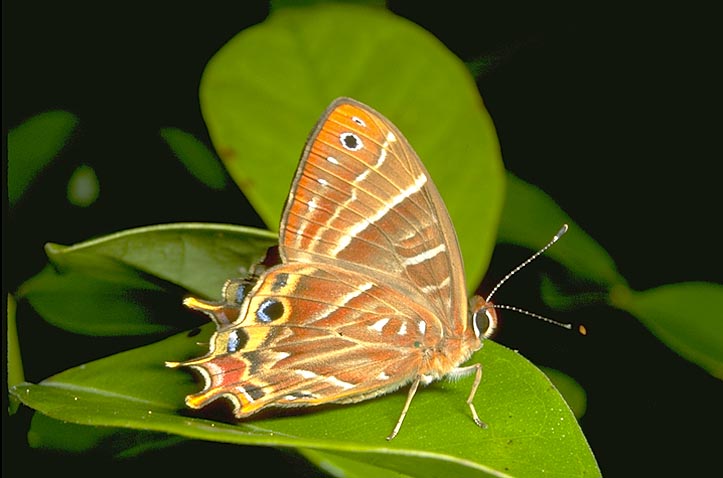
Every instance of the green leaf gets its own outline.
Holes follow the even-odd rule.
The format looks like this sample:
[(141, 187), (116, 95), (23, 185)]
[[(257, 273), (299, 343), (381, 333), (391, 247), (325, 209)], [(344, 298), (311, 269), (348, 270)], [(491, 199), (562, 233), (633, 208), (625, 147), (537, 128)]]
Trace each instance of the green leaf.
[(311, 5), (334, 2), (335, 3), (340, 3), (357, 4), (362, 5), (384, 7), (386, 2), (383, 0), (273, 0), (270, 2), (272, 11), (277, 9), (290, 7), (293, 8), (297, 8), (303, 6), (307, 7)]
[[(217, 297), (223, 284), (228, 278), (246, 275), (248, 266), (263, 258), (265, 249), (277, 243), (276, 235), (262, 230), (232, 225), (197, 223), (177, 223), (138, 228), (120, 232), (67, 247), (50, 244), (45, 248), (52, 262), (59, 266), (76, 264), (86, 254), (108, 258), (178, 285), (194, 293), (210, 297)], [(213, 264), (213, 270), (206, 269)]]
[(67, 190), (67, 196), (70, 203), (79, 207), (87, 207), (93, 204), (98, 198), (100, 190), (100, 186), (98, 178), (93, 168), (86, 165), (81, 165), (74, 171), (69, 180)]
[(723, 309), (723, 285), (703, 282), (689, 282), (666, 285), (640, 292), (634, 291), (621, 287), (615, 289), (611, 295), (612, 304), (634, 315), (644, 324), (665, 344), (686, 359), (700, 366), (717, 378), (723, 379), (723, 321), (720, 314)]
[(191, 134), (176, 128), (161, 128), (160, 135), (165, 141), (176, 156), (191, 174), (208, 187), (217, 190), (221, 190), (225, 188), (227, 183), (227, 174), (216, 156), (200, 141)]
[(98, 261), (94, 270), (74, 268), (61, 272), (49, 266), (23, 284), (18, 291), (19, 297), (26, 299), (44, 319), (55, 326), (75, 333), (99, 336), (116, 336), (157, 334), (179, 329), (171, 324), (162, 322), (164, 315), (167, 323), (173, 317), (163, 313), (158, 304), (167, 299), (168, 293), (161, 287), (131, 269), (118, 264), (104, 262), (105, 267), (100, 265), (102, 261)]
[(58, 451), (65, 453), (104, 453), (119, 458), (127, 458), (141, 455), (149, 450), (165, 448), (187, 440), (179, 436), (163, 433), (114, 427), (106, 427), (86, 426), (54, 419), (40, 413), (34, 413), (28, 435), (28, 442), (32, 447)]
[(574, 310), (586, 305), (594, 304), (607, 305), (609, 302), (609, 290), (605, 287), (593, 286), (586, 284), (585, 290), (578, 290), (571, 292), (562, 290), (559, 285), (550, 279), (546, 274), (541, 277), (540, 292), (543, 302), (552, 308), (560, 310)]
[(352, 455), (352, 458), (347, 457), (325, 451), (310, 449), (299, 449), (298, 451), (308, 460), (321, 469), (333, 476), (348, 478), (365, 478), (369, 477), (382, 478), (405, 478), (410, 475), (372, 465), (360, 460)]
[[(16, 303), (14, 298), (11, 294), (7, 294), (7, 328), (6, 332), (7, 346), (7, 382), (9, 388), (24, 381), (24, 374), (16, 324)], [(19, 404), (15, 399), (10, 399), (8, 406), (8, 410), (11, 415), (17, 410)]]
[(614, 262), (603, 248), (583, 231), (541, 190), (508, 173), (506, 200), (501, 220), (498, 241), (537, 249), (548, 241), (556, 227), (563, 223), (570, 224), (570, 231), (546, 255), (563, 265), (578, 279), (590, 281), (601, 287), (567, 293), (546, 277), (542, 283), (542, 295), (548, 305), (558, 308), (571, 308), (590, 303), (611, 304), (634, 315), (664, 343), (686, 359), (697, 364), (716, 377), (723, 378), (723, 323), (719, 319), (718, 311), (723, 310), (723, 293), (720, 285), (707, 283), (688, 283), (672, 284), (641, 292), (631, 291), (617, 271)]
[[(47, 245), (46, 250), (52, 264), (20, 287), (19, 295), (29, 300), (32, 306), (47, 320), (57, 326), (74, 332), (95, 335), (134, 335), (159, 333), (180, 327), (166, 309), (159, 309), (158, 305), (170, 299), (180, 303), (180, 295), (186, 290), (205, 297), (219, 298), (223, 284), (228, 278), (244, 276), (249, 267), (263, 258), (266, 249), (276, 243), (276, 236), (264, 231), (228, 225), (188, 223), (145, 227), (121, 232), (71, 246)], [(181, 290), (169, 295), (170, 285), (178, 286)]]
[(482, 103), (474, 81), (464, 64), (426, 30), (383, 9), (358, 6), (325, 4), (301, 8), (282, 8), (273, 12), (265, 22), (245, 30), (232, 39), (211, 59), (202, 77), (200, 95), (203, 115), (216, 150), (234, 179), (266, 224), (276, 228), (305, 140), (322, 113), (335, 97), (349, 96), (368, 104), (390, 118), (405, 134), (426, 165), (450, 212), (460, 241), (470, 291), (479, 283), (491, 255), (502, 201), (504, 178), (498, 143), (492, 122)]
[(48, 165), (64, 146), (79, 122), (76, 116), (66, 111), (49, 111), (35, 116), (9, 131), (7, 139), (7, 151), (8, 155), (7, 174), (8, 199), (11, 207), (17, 202), (39, 172)]
[(67, 453), (82, 453), (100, 449), (104, 441), (111, 437), (123, 429), (108, 427), (90, 427), (62, 421), (54, 419), (40, 413), (35, 413), (32, 418), (30, 430), (28, 432), (28, 443), (35, 448), (42, 448), (48, 450), (55, 450)]
[(578, 382), (568, 375), (558, 370), (546, 367), (541, 367), (541, 369), (558, 390), (572, 410), (576, 418), (579, 419), (585, 414), (587, 403), (587, 399), (586, 392)]
[(612, 259), (604, 249), (578, 226), (572, 222), (571, 218), (547, 195), (540, 189), (508, 173), (506, 196), (499, 231), (498, 241), (526, 247), (535, 250), (546, 244), (563, 224), (570, 225), (569, 231), (546, 255), (564, 266), (573, 274), (580, 278), (609, 287), (619, 284), (624, 284), (625, 280), (620, 276)]
[(234, 424), (180, 415), (184, 396), (201, 388), (186, 371), (165, 369), (164, 360), (181, 360), (203, 352), (196, 342), (208, 339), (212, 328), (207, 326), (200, 335), (180, 334), (151, 345), (119, 354), (71, 369), (35, 385), (23, 383), (12, 388), (11, 393), (25, 404), (53, 418), (79, 424), (118, 427), (177, 434), (184, 437), (238, 444), (301, 448), (326, 452), (377, 467), (417, 476), (541, 476), (599, 476), (600, 472), (573, 415), (557, 391), (542, 373), (518, 354), (490, 341), (473, 359), (484, 363), (485, 371), (475, 402), (489, 428), (484, 430), (474, 426), (465, 403), (472, 379), (436, 383), (420, 391), (415, 398), (400, 435), (391, 442), (384, 440), (396, 420), (405, 400), (405, 391), (353, 405), (330, 407), (289, 416), (276, 415)]

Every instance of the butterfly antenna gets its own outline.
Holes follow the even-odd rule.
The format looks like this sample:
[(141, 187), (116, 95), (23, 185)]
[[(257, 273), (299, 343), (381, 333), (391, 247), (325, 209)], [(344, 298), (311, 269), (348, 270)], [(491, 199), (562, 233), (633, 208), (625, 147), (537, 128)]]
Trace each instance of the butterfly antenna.
[(489, 302), (492, 297), (500, 287), (504, 283), (520, 270), (533, 261), (547, 250), (565, 234), (568, 230), (568, 225), (564, 224), (562, 227), (548, 243), (542, 248), (503, 277), (496, 285), (487, 297), (485, 302)]
[[(516, 273), (540, 256), (564, 235), (568, 230), (568, 225), (564, 224), (560, 230), (555, 235), (546, 245), (527, 259), (501, 279), (486, 298), (489, 307), (497, 309), (502, 309), (509, 310), (533, 317), (551, 324), (565, 328), (569, 330), (572, 329), (572, 324), (559, 322), (544, 316), (522, 309), (513, 306), (496, 304), (491, 304), (490, 300), (497, 290), (509, 279)], [(579, 332), (584, 335), (583, 328)]]
[[(571, 330), (572, 328), (572, 324), (559, 322), (544, 316), (522, 309), (512, 306), (495, 304), (491, 304), (487, 306), (497, 309), (502, 309), (509, 310), (533, 317), (534, 318), (539, 319), (548, 323), (562, 327)], [(581, 335), (585, 335), (584, 328), (580, 330)]]

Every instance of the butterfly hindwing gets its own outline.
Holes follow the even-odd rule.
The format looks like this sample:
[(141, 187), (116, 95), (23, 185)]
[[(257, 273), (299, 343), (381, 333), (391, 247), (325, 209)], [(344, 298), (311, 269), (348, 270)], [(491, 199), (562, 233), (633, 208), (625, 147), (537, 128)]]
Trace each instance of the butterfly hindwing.
[(267, 406), (292, 406), (329, 402), (354, 402), (395, 389), (411, 381), (424, 362), (424, 350), (435, 345), (441, 335), (441, 324), (434, 316), (410, 303), (395, 290), (361, 275), (332, 267), (319, 268), (312, 265), (292, 264), (273, 267), (261, 278), (248, 303), (245, 317), (233, 327), (217, 331), (212, 340), (212, 351), (205, 357), (184, 363), (197, 369), (205, 377), (206, 385), (200, 393), (188, 397), (187, 403), (195, 409), (223, 396), (232, 400), (238, 417), (248, 416)]

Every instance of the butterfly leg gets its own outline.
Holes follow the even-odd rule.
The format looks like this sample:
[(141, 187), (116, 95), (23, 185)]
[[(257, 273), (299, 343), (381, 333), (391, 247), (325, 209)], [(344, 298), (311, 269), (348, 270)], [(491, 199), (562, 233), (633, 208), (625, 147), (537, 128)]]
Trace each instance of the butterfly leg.
[(475, 374), (475, 378), (469, 395), (466, 403), (470, 408), (474, 422), (481, 428), (487, 428), (487, 424), (480, 420), (475, 407), (473, 401), (482, 378), (482, 366), (479, 362), (470, 366), (456, 369), (454, 374), (465, 375), (474, 372)]
[(393, 430), (390, 435), (386, 439), (389, 441), (393, 439), (398, 433), (401, 427), (408, 410), (422, 378), (420, 375), (414, 381), (411, 386), (404, 406), (400, 416)]

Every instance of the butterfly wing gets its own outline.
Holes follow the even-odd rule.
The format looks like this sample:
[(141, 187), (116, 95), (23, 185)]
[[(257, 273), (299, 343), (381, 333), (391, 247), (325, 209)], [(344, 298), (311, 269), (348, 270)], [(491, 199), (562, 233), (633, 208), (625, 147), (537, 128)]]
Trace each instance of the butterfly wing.
[(322, 268), (296, 263), (277, 266), (265, 274), (248, 300), (245, 318), (239, 325), (219, 329), (212, 339), (210, 352), (207, 356), (180, 364), (196, 368), (205, 379), (204, 390), (187, 398), (186, 403), (193, 408), (200, 408), (220, 397), (231, 399), (238, 417), (248, 416), (268, 406), (295, 406), (334, 402), (355, 402), (391, 391), (411, 381), (420, 369), (425, 358), (424, 350), (434, 345), (441, 333), (429, 312), (405, 299), (398, 291), (361, 275), (331, 266)]
[[(193, 299), (187, 304), (210, 314), (218, 325), (207, 356), (169, 366), (193, 366), (206, 379), (202, 392), (187, 397), (186, 404), (195, 409), (223, 396), (232, 400), (237, 417), (245, 417), (269, 406), (294, 406), (333, 402), (353, 402), (380, 395), (414, 380), (404, 411), (392, 436), (397, 432), (416, 387), (451, 372), (479, 346), (479, 339), (468, 333), (467, 304), (461, 255), (451, 219), (430, 177), (406, 139), (392, 123), (371, 108), (348, 98), (339, 98), (326, 111), (307, 142), (281, 221), (279, 251), (282, 263), (265, 271), (239, 298), (214, 304)], [(239, 295), (227, 288), (223, 295)]]
[(457, 336), (463, 335), (467, 325), (467, 303), (461, 254), (451, 220), (440, 195), (423, 165), (407, 140), (388, 119), (367, 106), (348, 98), (338, 98), (325, 112), (307, 142), (281, 222), (280, 253), (284, 261), (329, 264), (379, 279), (405, 293), (410, 299), (427, 307)]

